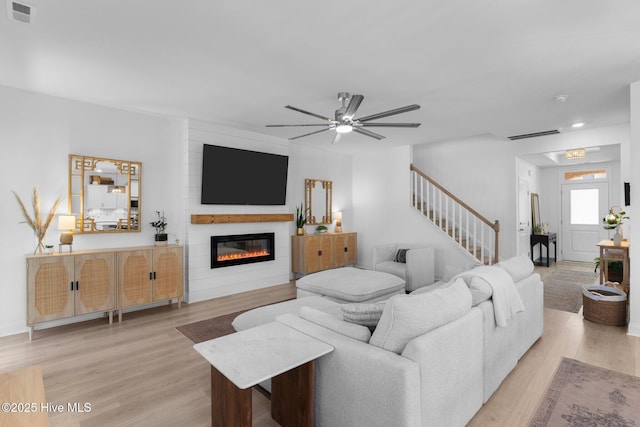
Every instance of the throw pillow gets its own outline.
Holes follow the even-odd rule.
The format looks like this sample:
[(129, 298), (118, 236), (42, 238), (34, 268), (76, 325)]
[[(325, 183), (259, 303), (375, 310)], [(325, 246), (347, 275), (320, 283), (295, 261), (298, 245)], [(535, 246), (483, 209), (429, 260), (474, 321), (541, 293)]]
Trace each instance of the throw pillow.
[(398, 295), (391, 298), (386, 304), (377, 327), (368, 343), (396, 353), (400, 354), (408, 342), (428, 332), (465, 315), (471, 308), (471, 294), (463, 279), (456, 279), (450, 286), (437, 289), (431, 292), (415, 295)]
[(311, 322), (329, 329), (342, 335), (364, 342), (368, 342), (371, 336), (371, 332), (367, 327), (340, 320), (327, 313), (303, 305), (300, 310), (300, 317)]
[(398, 249), (396, 252), (394, 259), (394, 262), (402, 263), (406, 263), (406, 254), (409, 249)]
[(374, 303), (362, 303), (342, 304), (341, 307), (343, 315), (343, 320), (348, 322), (370, 327), (375, 327), (378, 323), (383, 311), (386, 301)]
[(534, 265), (528, 256), (521, 255), (499, 262), (497, 265), (509, 273), (515, 283), (527, 277), (533, 273), (534, 269)]

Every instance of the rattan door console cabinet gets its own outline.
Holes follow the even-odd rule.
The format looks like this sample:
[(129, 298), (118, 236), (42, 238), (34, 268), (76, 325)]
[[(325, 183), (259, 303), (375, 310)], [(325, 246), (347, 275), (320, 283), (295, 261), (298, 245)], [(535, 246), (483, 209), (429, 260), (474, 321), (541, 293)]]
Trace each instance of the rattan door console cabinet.
[(84, 251), (46, 255), (30, 255), (26, 256), (27, 274), (27, 323), (31, 340), (34, 324), (86, 314), (100, 312), (108, 313), (111, 324), (114, 312), (118, 311), (121, 321), (123, 308), (166, 300), (178, 299), (179, 308), (183, 293), (183, 247), (175, 245), (136, 248), (125, 248)]
[(357, 260), (357, 233), (353, 232), (348, 232), (344, 233), (327, 233), (299, 236), (295, 235), (291, 237), (292, 257), (292, 273), (307, 274), (324, 270), (347, 266), (348, 265), (355, 265)]

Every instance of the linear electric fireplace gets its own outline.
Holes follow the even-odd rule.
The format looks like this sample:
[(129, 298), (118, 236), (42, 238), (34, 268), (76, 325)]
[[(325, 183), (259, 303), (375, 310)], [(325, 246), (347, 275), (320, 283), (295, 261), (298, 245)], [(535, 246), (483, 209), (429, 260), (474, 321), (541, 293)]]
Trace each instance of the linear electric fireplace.
[(211, 236), (211, 269), (229, 266), (274, 260), (275, 256), (274, 233), (263, 233), (259, 234), (250, 234), (219, 236)]

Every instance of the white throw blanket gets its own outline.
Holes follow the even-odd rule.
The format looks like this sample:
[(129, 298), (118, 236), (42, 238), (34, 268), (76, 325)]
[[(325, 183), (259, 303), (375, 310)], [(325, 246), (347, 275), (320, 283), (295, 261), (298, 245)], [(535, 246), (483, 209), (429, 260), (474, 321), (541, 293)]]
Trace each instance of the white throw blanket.
[(511, 277), (506, 271), (501, 268), (494, 266), (481, 266), (461, 274), (468, 286), (475, 277), (486, 282), (492, 289), (492, 296), (495, 320), (498, 327), (506, 327), (510, 319), (520, 312), (525, 310), (523, 303)]

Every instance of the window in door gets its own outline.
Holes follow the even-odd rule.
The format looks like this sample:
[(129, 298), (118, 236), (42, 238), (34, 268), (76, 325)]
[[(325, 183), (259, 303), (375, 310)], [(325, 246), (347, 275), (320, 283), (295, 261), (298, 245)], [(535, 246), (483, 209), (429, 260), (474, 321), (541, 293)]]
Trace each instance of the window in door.
[(564, 173), (564, 177), (565, 181), (591, 180), (600, 179), (604, 179), (607, 177), (606, 170), (602, 169), (598, 170), (571, 171), (569, 171)]
[(572, 225), (596, 225), (600, 223), (599, 198), (599, 188), (589, 188), (587, 189), (571, 189), (570, 192), (571, 203), (570, 216), (570, 221)]

